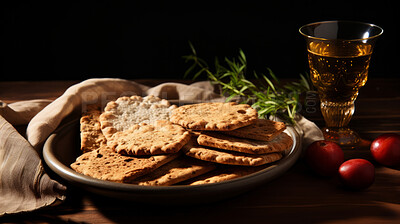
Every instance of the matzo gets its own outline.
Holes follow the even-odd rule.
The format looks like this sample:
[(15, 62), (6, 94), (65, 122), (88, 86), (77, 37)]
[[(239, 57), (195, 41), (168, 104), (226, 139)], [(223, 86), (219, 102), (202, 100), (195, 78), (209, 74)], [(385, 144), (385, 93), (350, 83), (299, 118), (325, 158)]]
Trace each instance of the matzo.
[(257, 119), (257, 120), (254, 124), (230, 131), (225, 131), (222, 133), (229, 135), (235, 136), (238, 137), (251, 139), (263, 141), (271, 141), (286, 129), (286, 125), (282, 122), (280, 122), (264, 119)]
[(190, 139), (190, 133), (182, 127), (167, 121), (161, 120), (163, 121), (158, 121), (153, 125), (149, 125), (145, 123), (135, 125), (128, 130), (115, 133), (109, 141), (108, 139), (108, 145), (119, 153), (130, 155), (153, 155), (178, 152)]
[(228, 103), (205, 103), (186, 105), (179, 107), (173, 111), (170, 118), (171, 122), (181, 125), (186, 128), (197, 130), (228, 131), (249, 125), (255, 122), (258, 116), (257, 111), (248, 104), (239, 104), (232, 102)]
[(102, 148), (83, 154), (77, 158), (75, 162), (71, 164), (71, 168), (77, 172), (98, 179), (116, 182), (130, 183), (133, 180), (141, 176), (151, 172), (157, 168), (174, 159), (179, 155), (177, 154), (162, 155), (147, 157), (142, 157), (140, 158), (122, 155), (106, 147), (100, 147)]
[(244, 176), (254, 173), (266, 168), (269, 165), (263, 165), (265, 166), (249, 167), (227, 166), (219, 167), (219, 168), (215, 170), (194, 178), (189, 180), (185, 182), (185, 184), (190, 185), (196, 185), (214, 183), (235, 179)]
[(241, 153), (239, 152), (227, 151), (219, 150), (214, 148), (210, 148), (198, 145), (195, 141), (191, 140), (190, 142), (183, 147), (184, 154), (191, 157), (202, 160), (212, 162), (223, 164), (235, 165), (248, 166), (258, 166), (274, 162), (282, 158), (282, 153), (274, 153), (258, 155)]
[(203, 174), (212, 170), (216, 168), (215, 164), (199, 160), (185, 156), (182, 156), (162, 166), (151, 173), (141, 177), (134, 181), (133, 183), (140, 185), (153, 186), (167, 186), (175, 184), (189, 179)]
[(200, 134), (197, 140), (198, 144), (211, 147), (227, 150), (240, 152), (244, 153), (255, 154), (263, 154), (275, 152), (279, 152), (284, 151), (288, 149), (292, 146), (293, 142), (292, 138), (290, 136), (283, 132), (271, 141), (263, 141), (248, 139), (240, 138), (219, 133), (215, 132), (205, 132)]
[(110, 139), (113, 134), (120, 131), (124, 131), (130, 129), (133, 125), (138, 124), (146, 123), (147, 124), (154, 124), (155, 121), (162, 120), (169, 120), (170, 114), (176, 107), (175, 105), (171, 105), (167, 100), (158, 98), (158, 97), (151, 95), (145, 97), (137, 96), (126, 97), (121, 97), (114, 101), (110, 101), (106, 106), (103, 113), (101, 114), (100, 119), (102, 131), (107, 139)]
[(99, 117), (101, 113), (101, 109), (100, 105), (94, 104), (90, 104), (92, 105), (88, 105), (87, 110), (82, 116), (80, 120), (80, 125), (81, 147), (81, 151), (86, 152), (92, 151), (98, 148), (107, 144), (107, 141), (101, 130), (101, 125), (99, 121)]

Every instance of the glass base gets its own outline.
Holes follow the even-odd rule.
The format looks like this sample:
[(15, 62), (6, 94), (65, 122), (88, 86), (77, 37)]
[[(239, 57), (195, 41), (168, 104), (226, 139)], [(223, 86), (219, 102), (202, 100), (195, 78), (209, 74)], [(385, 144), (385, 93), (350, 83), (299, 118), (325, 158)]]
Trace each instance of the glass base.
[(343, 148), (347, 148), (351, 149), (356, 147), (356, 146), (360, 144), (361, 140), (359, 136), (356, 132), (349, 128), (335, 128), (325, 127), (321, 129), (324, 135), (325, 139), (326, 140), (335, 142), (341, 146)]

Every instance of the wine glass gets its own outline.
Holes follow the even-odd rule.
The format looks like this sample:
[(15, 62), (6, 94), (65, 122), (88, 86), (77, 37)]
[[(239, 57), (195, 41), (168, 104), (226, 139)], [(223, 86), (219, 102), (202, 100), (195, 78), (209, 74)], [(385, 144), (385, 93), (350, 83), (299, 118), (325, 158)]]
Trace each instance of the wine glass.
[(354, 103), (358, 95), (359, 89), (366, 84), (371, 57), (376, 40), (383, 32), (382, 28), (373, 24), (350, 21), (326, 21), (308, 24), (301, 27), (299, 31), (306, 39), (308, 54), (308, 59), (310, 70), (310, 77), (319, 94), (321, 111), (327, 127), (322, 128), (325, 139), (333, 141), (344, 147), (354, 148), (360, 141), (360, 136), (348, 126), (355, 109)]

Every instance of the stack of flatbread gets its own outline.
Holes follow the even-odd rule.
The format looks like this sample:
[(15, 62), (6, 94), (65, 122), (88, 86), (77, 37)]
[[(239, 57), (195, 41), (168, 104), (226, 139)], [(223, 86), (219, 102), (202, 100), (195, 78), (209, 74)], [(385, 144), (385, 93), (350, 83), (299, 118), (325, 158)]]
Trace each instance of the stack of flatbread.
[(166, 100), (150, 95), (145, 97), (136, 96), (122, 97), (108, 103), (104, 109), (97, 105), (89, 105), (80, 120), (81, 128), (81, 147), (82, 153), (71, 166), (76, 171), (85, 175), (104, 180), (142, 185), (163, 186), (178, 184), (192, 185), (219, 182), (243, 176), (263, 169), (282, 158), (285, 151), (291, 148), (293, 143), (292, 138), (283, 132), (286, 128), (284, 123), (258, 118), (257, 111), (247, 104), (227, 103), (205, 103), (186, 105), (178, 107), (171, 104)]

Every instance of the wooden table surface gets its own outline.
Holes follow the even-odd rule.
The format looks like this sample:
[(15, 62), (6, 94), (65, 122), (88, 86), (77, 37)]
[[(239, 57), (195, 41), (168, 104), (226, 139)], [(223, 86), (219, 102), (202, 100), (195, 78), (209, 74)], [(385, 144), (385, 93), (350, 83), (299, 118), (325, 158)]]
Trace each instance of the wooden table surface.
[[(391, 132), (400, 133), (400, 79), (371, 79), (361, 91), (356, 103), (356, 110), (350, 125), (365, 139), (363, 147), (345, 151), (345, 159), (356, 158), (365, 158), (373, 162), (376, 168), (376, 178), (374, 184), (369, 188), (363, 191), (351, 191), (344, 189), (336, 178), (322, 178), (315, 175), (309, 170), (301, 158), (287, 173), (277, 179), (249, 192), (227, 200), (210, 204), (191, 206), (173, 206), (145, 205), (132, 202), (106, 198), (86, 192), (72, 186), (68, 186), (67, 200), (59, 205), (24, 214), (13, 215), (0, 218), (0, 223), (114, 223), (265, 223), (400, 223), (400, 169), (385, 167), (375, 163), (371, 157), (368, 148), (371, 140), (383, 133)], [(78, 81), (45, 81), (41, 82), (0, 82), (0, 100), (9, 103), (22, 100), (41, 98), (54, 99), (62, 94), (65, 89)], [(324, 124), (319, 112), (310, 111), (304, 115), (320, 126)], [(137, 80), (150, 86), (162, 82), (152, 80)]]

